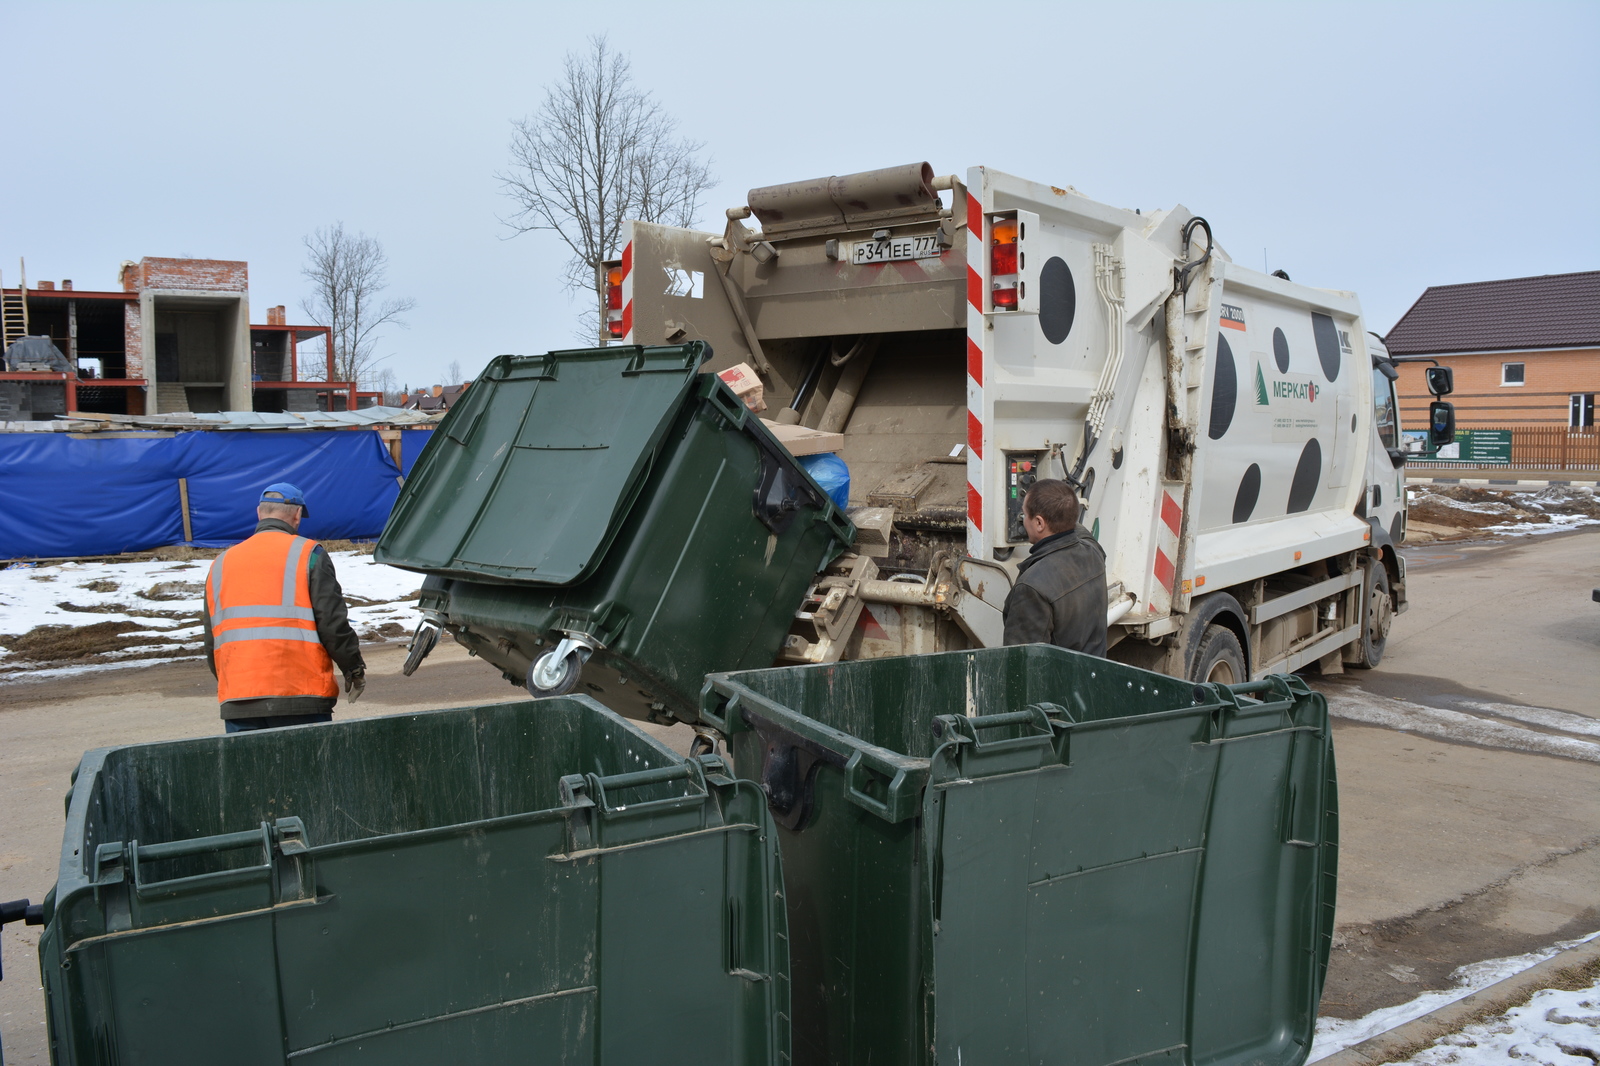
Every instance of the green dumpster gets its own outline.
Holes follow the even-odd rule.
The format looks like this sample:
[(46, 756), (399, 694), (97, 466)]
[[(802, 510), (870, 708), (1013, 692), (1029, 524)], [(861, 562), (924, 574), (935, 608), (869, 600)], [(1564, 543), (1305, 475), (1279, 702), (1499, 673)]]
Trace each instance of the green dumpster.
[(870, 1063), (1108, 1064), (1135, 1062), (1296, 1066), (1308, 1053), (1331, 942), (1336, 864), (1336, 785), (1326, 702), (1297, 678), (1281, 676), (1235, 687), (1201, 686), (1061, 649), (1036, 645), (713, 675), (707, 681), (701, 719), (726, 732), (739, 774), (761, 780), (778, 821), (789, 912), (794, 1063), (863, 1066)]
[(763, 794), (711, 756), (685, 760), (587, 697), (567, 697), (91, 751), (80, 762), (68, 800), (66, 837), (40, 949), (55, 1064), (72, 1064), (616, 1063), (786, 1063), (787, 967), (779, 867)]
[(803, 468), (715, 375), (698, 372), (711, 350), (702, 342), (666, 347), (615, 347), (496, 358), (439, 425), (403, 488), (376, 548), (376, 560), (428, 575), (419, 605), (424, 612), (406, 672), (424, 655), (441, 628), (536, 696), (570, 691), (580, 683), (626, 717), (694, 720), (705, 673), (771, 666), (814, 575), (855, 538), (850, 523)]

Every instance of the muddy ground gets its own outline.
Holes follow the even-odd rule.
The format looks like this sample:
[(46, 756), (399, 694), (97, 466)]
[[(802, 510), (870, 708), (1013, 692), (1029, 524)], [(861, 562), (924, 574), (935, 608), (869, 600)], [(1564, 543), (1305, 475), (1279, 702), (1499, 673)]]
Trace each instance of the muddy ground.
[[(74, 669), (196, 656), (201, 651), (200, 612), (208, 564), (221, 550), (171, 547), (148, 552), (70, 561), (22, 561), (5, 566), (0, 589), (0, 683), (42, 670)], [(413, 615), (405, 609), (385, 618), (362, 618), (358, 609), (380, 605), (403, 605), (418, 594), (391, 589), (382, 600), (369, 599), (346, 590), (346, 602), (353, 611), (352, 621), (365, 640), (385, 640), (409, 636)], [(331, 540), (326, 546), (337, 555), (346, 576), (355, 568), (353, 559), (370, 562), (373, 544)], [(49, 622), (37, 623), (40, 612), (48, 613)]]
[(1396, 619), (1381, 667), (1312, 681), (1330, 700), (1339, 770), (1342, 836), (1336, 934), (1322, 1014), (1350, 1019), (1450, 985), (1449, 973), (1468, 962), (1520, 954), (1600, 930), (1600, 719), (1600, 607), (1589, 595), (1600, 583), (1600, 525), (1569, 532), (1511, 539), (1482, 536), (1406, 549), (1411, 609)]
[(1406, 544), (1464, 540), (1484, 535), (1531, 530), (1546, 531), (1579, 522), (1600, 521), (1600, 499), (1590, 487), (1552, 486), (1540, 489), (1520, 490), (1472, 486), (1420, 484), (1409, 486)]

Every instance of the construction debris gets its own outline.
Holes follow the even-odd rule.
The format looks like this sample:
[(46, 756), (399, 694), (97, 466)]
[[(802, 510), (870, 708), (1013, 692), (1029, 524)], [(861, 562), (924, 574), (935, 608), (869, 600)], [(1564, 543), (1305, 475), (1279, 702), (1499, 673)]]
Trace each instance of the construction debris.
[(0, 432), (86, 433), (124, 431), (255, 430), (282, 430), (409, 427), (430, 426), (438, 422), (443, 414), (381, 406), (375, 406), (351, 411), (177, 413), (152, 415), (128, 415), (79, 412), (47, 421), (0, 422)]

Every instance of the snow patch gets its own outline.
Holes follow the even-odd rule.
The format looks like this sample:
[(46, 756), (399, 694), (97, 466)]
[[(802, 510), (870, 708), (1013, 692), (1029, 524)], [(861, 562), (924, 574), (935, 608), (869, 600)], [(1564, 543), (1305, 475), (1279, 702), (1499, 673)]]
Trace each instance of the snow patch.
[[(1515, 975), (1548, 958), (1600, 936), (1600, 931), (1577, 940), (1560, 942), (1538, 952), (1470, 964), (1458, 968), (1452, 975), (1457, 984), (1451, 989), (1428, 992), (1407, 1003), (1375, 1011), (1359, 1019), (1318, 1018), (1316, 1034), (1307, 1065), (1397, 1027)], [(1427, 1066), (1444, 1066), (1449, 1063), (1473, 1064), (1488, 1063), (1504, 1064), (1509, 1058), (1503, 1049), (1496, 1058), (1425, 1058), (1443, 1045), (1459, 1052), (1465, 1045), (1445, 1045), (1443, 1041), (1411, 1060)], [(1593, 986), (1586, 992), (1549, 994), (1578, 997), (1575, 1002), (1587, 999), (1593, 1006), (1568, 1012), (1588, 1015), (1596, 1020), (1589, 1022), (1588, 1046), (1593, 1047), (1595, 1038), (1600, 1035), (1600, 1002), (1595, 1001), (1596, 990)], [(1535, 1008), (1548, 991), (1538, 993), (1526, 1007), (1514, 1009), (1503, 1017), (1509, 1019), (1523, 1011), (1543, 1016), (1551, 1007)], [(1576, 1066), (1594, 1066), (1594, 1060), (1543, 1059), (1564, 1066), (1570, 1061)], [(1461, 1036), (1479, 1029), (1494, 1029), (1498, 1020), (1461, 1030)], [(1529, 1035), (1542, 1026), (1565, 1023), (1528, 1021), (1526, 1030)], [(1583, 1036), (1581, 1027), (1565, 1031), (1571, 1035)], [(1542, 1030), (1534, 1039), (1541, 1039), (1546, 1034)]]
[[(1, 647), (0, 654), (8, 680), (69, 676), (91, 670), (179, 661), (202, 647), (200, 617), (204, 607), (204, 582), (211, 562), (153, 561), (66, 562), (44, 565), (20, 563), (0, 568), (0, 633), (21, 636), (43, 625), (78, 628), (105, 623), (132, 623), (118, 638), (148, 638), (155, 643), (125, 646), (97, 657), (95, 662), (42, 670), (29, 669), (18, 654)], [(356, 551), (331, 553), (337, 575), (348, 601), (350, 622), (362, 639), (383, 639), (381, 627), (399, 625), (409, 630), (414, 617), (413, 595), (421, 585), (422, 576), (374, 562), (372, 555)], [(114, 661), (154, 651), (174, 653), (172, 658)]]
[(1585, 989), (1574, 991), (1544, 989), (1535, 994), (1526, 1005), (1510, 1009), (1505, 1014), (1448, 1035), (1404, 1062), (1421, 1066), (1499, 1066), (1516, 1060), (1534, 1066), (1593, 1066), (1600, 1047), (1600, 979)]
[[(1498, 748), (1547, 754), (1600, 763), (1600, 744), (1572, 737), (1559, 736), (1459, 711), (1431, 707), (1396, 698), (1382, 698), (1358, 691), (1325, 692), (1331, 715), (1340, 718), (1448, 740)], [(1542, 708), (1520, 708), (1522, 712), (1541, 711), (1550, 717), (1545, 721), (1533, 723), (1571, 730), (1571, 725), (1554, 723), (1571, 717), (1587, 725), (1595, 720)]]

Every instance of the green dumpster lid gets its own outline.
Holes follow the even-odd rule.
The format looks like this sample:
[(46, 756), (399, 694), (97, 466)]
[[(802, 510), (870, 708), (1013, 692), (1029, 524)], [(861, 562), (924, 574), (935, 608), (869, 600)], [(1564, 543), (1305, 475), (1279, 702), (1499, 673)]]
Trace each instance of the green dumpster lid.
[(704, 341), (672, 346), (635, 346), (549, 352), (541, 356), (503, 355), (495, 358), (438, 426), (402, 488), (376, 549), (377, 561), (412, 570), (498, 582), (562, 585), (582, 580), (597, 565), (642, 486), (672, 418), (711, 351)]

